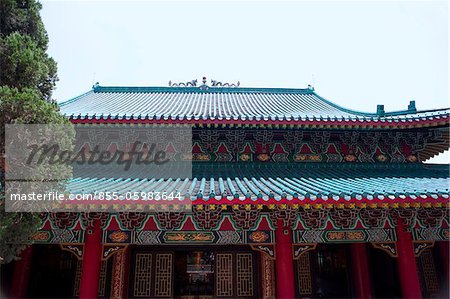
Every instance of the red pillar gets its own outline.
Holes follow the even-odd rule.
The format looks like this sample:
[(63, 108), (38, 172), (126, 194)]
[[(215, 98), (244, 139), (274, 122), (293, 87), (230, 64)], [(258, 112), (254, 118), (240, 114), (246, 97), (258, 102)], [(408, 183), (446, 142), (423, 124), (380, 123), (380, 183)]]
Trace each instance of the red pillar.
[(86, 298), (97, 298), (98, 294), (100, 272), (101, 266), (101, 255), (102, 251), (101, 236), (101, 232), (100, 222), (96, 219), (92, 228), (88, 229), (86, 233), (83, 257), (81, 278), (79, 294), (79, 298), (83, 299)]
[(291, 237), (292, 233), (291, 229), (283, 226), (283, 221), (279, 219), (278, 224), (276, 231), (276, 277), (277, 299), (290, 299), (295, 298), (294, 276), (294, 272), (292, 246), (292, 241)]
[(32, 246), (30, 246), (22, 252), (20, 257), (21, 259), (15, 262), (12, 279), (12, 284), (10, 292), (10, 298), (25, 298), (27, 294), (29, 280), (30, 276), (32, 257)]
[(372, 293), (370, 279), (368, 262), (366, 248), (366, 243), (352, 243), (351, 245), (353, 273), (355, 285), (355, 294), (357, 298), (361, 298), (372, 299)]
[(397, 259), (399, 276), (400, 282), (403, 298), (412, 299), (422, 298), (422, 294), (418, 271), (415, 258), (413, 245), (411, 233), (406, 231), (406, 228), (402, 219), (398, 218), (396, 230), (397, 236), (397, 245), (398, 257)]

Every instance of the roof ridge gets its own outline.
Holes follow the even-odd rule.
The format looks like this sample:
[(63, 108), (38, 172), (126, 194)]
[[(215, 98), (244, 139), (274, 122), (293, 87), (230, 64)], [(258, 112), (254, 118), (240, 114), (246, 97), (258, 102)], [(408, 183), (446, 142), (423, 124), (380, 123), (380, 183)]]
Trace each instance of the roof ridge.
[(414, 113), (423, 113), (432, 112), (443, 111), (450, 110), (450, 107), (442, 107), (444, 108), (428, 109), (422, 110), (418, 110)]
[(159, 92), (163, 91), (170, 92), (178, 92), (182, 91), (189, 92), (197, 92), (201, 93), (216, 92), (233, 93), (252, 92), (259, 93), (257, 92), (266, 93), (299, 93), (303, 94), (307, 93), (312, 94), (314, 93), (314, 89), (308, 88), (286, 88), (270, 87), (272, 88), (264, 87), (222, 87), (212, 86), (214, 87), (206, 86), (208, 87), (200, 86), (156, 86), (106, 86), (94, 85), (92, 89), (95, 92)]
[(60, 107), (71, 103), (76, 101), (78, 99), (94, 91), (92, 90), (94, 89), (87, 91), (80, 95), (73, 98), (67, 100), (57, 104), (59, 105), (57, 106), (61, 106)]

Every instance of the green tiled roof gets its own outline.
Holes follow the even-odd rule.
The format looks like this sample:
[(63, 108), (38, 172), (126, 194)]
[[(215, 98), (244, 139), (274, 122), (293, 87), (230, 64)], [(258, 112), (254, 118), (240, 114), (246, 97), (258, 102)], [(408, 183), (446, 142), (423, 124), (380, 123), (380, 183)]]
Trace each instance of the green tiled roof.
[(449, 165), (405, 164), (302, 164), (259, 164), (203, 163), (193, 165), (193, 179), (185, 178), (160, 179), (148, 178), (143, 174), (137, 173), (126, 178), (115, 178), (104, 173), (100, 174), (91, 173), (90, 177), (81, 177), (73, 179), (69, 184), (70, 191), (76, 193), (89, 193), (105, 191), (114, 192), (121, 194), (128, 192), (179, 192), (184, 197), (210, 199), (210, 198), (234, 200), (253, 199), (269, 200), (292, 199), (321, 199), (333, 201), (346, 201), (352, 199), (374, 199), (385, 200), (400, 198), (449, 198)]
[(417, 112), (413, 102), (404, 111), (386, 112), (381, 108), (377, 113), (361, 112), (344, 108), (329, 101), (318, 95), (312, 88), (302, 89), (271, 88), (211, 87), (206, 86), (194, 87), (106, 87), (97, 85), (90, 91), (73, 99), (60, 104), (61, 112), (72, 119), (101, 119), (113, 119), (181, 120), (249, 120), (262, 121), (266, 120), (289, 121), (309, 121), (313, 120), (328, 121), (341, 121), (348, 120), (370, 122), (402, 122), (407, 123), (414, 120), (448, 119), (450, 113), (450, 109), (442, 109)]

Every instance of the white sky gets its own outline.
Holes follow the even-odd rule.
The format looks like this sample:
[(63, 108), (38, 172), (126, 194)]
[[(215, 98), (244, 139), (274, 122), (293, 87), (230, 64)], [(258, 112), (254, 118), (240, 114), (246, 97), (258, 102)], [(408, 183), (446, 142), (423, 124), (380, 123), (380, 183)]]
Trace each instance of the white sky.
[[(418, 110), (449, 107), (448, 60), (449, 42), (448, 33), (448, 5), (447, 1), (355, 2), (237, 2), (176, 2), (82, 1), (78, 2), (44, 1), (41, 13), (50, 38), (49, 53), (58, 63), (59, 82), (53, 96), (59, 101), (67, 100), (91, 89), (92, 84), (97, 81), (102, 85), (137, 86), (167, 86), (169, 80), (175, 82), (188, 81), (206, 76), (210, 79), (233, 83), (239, 81), (243, 87), (284, 87), (303, 88), (313, 83), (318, 94), (344, 107), (374, 113), (378, 104), (384, 104), (387, 111), (406, 109), (410, 100), (415, 100)], [(450, 162), (448, 153), (431, 160), (431, 162)]]

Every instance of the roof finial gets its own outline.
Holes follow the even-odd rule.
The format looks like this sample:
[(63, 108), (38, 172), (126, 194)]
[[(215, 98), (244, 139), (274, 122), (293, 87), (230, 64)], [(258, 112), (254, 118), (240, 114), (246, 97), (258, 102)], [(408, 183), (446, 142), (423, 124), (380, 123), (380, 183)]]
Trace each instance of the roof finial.
[(377, 104), (377, 115), (380, 116), (384, 116), (385, 114), (384, 105), (379, 104), (378, 106)]
[(209, 88), (210, 87), (206, 84), (207, 80), (207, 78), (208, 77), (204, 76), (202, 78), (202, 83), (203, 83), (199, 88), (202, 90), (208, 90)]
[(416, 106), (415, 100), (414, 100), (410, 101), (410, 102), (408, 106), (408, 111), (412, 112), (416, 112), (417, 111)]

